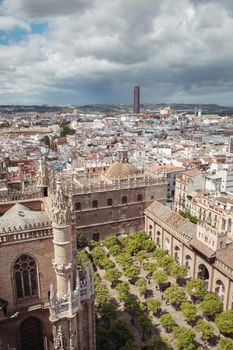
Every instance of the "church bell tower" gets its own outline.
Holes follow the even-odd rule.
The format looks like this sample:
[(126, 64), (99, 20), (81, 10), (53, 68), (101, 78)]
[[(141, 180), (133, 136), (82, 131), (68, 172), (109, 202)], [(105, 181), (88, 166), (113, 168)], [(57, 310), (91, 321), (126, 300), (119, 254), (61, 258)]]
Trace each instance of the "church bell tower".
[(73, 218), (74, 212), (72, 194), (65, 194), (62, 187), (61, 179), (54, 179), (51, 184), (52, 190), (52, 223), (53, 233), (54, 255), (53, 265), (56, 276), (56, 286), (50, 285), (50, 320), (53, 324), (54, 345), (54, 349), (59, 350), (95, 350), (95, 320), (94, 297), (93, 274), (92, 265), (87, 266), (77, 267), (76, 258), (76, 237)]

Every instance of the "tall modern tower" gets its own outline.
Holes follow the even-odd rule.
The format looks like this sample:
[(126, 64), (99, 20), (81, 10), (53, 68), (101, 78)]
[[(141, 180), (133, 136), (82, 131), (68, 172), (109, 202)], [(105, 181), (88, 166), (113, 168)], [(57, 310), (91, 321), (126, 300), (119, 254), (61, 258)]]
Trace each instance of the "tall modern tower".
[(134, 113), (136, 114), (140, 113), (140, 86), (138, 85), (139, 86), (135, 86), (134, 89)]

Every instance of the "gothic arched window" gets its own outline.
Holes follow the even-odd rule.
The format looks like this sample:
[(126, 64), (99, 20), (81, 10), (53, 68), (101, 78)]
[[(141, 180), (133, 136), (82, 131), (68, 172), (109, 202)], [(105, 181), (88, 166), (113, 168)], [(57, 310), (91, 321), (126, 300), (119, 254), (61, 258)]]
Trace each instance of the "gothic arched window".
[(19, 299), (27, 297), (37, 296), (38, 294), (37, 272), (37, 268), (35, 260), (31, 257), (27, 255), (23, 254), (16, 261), (14, 265), (14, 273), (15, 281), (16, 293), (17, 299)]

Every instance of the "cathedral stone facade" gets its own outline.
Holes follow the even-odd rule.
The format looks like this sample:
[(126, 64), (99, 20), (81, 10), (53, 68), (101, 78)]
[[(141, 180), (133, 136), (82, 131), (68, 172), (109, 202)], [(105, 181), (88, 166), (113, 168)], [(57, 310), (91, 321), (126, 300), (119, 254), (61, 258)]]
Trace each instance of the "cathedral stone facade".
[(118, 155), (118, 161), (110, 166), (107, 170), (100, 173), (95, 173), (93, 169), (92, 174), (84, 172), (79, 174), (70, 172), (65, 175), (63, 180), (72, 190), (74, 203), (75, 219), (75, 223), (77, 231), (85, 233), (87, 240), (98, 240), (103, 239), (112, 234), (116, 235), (121, 234), (131, 234), (136, 231), (144, 229), (144, 211), (146, 207), (152, 203), (155, 199), (164, 204), (166, 203), (167, 197), (167, 179), (163, 176), (156, 175), (148, 171), (140, 170), (136, 167), (128, 162), (128, 156), (127, 151), (120, 151)]
[[(66, 196), (63, 192), (60, 180), (52, 179), (50, 186), (49, 197), (31, 198), (25, 195), (17, 197), (17, 201), (7, 200), (7, 196), (0, 203), (0, 211), (2, 215), (0, 219), (0, 347), (21, 350), (95, 350), (95, 327), (94, 290), (92, 278), (92, 265), (77, 267), (76, 258), (76, 239), (73, 212), (73, 202), (72, 195)], [(46, 186), (42, 179), (40, 186)]]

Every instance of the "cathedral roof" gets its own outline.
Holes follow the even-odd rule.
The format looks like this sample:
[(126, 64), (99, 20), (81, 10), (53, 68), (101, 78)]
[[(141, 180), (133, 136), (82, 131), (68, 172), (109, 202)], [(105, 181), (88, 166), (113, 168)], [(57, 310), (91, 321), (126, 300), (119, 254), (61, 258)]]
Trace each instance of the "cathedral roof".
[(6, 212), (0, 217), (0, 230), (9, 228), (13, 229), (14, 227), (18, 228), (20, 225), (22, 228), (26, 225), (30, 225), (41, 223), (45, 223), (49, 221), (49, 219), (46, 213), (42, 211), (35, 211), (21, 204), (17, 203)]
[(117, 162), (109, 167), (105, 174), (105, 176), (111, 179), (116, 179), (127, 178), (131, 176), (132, 176), (138, 172), (135, 166), (129, 163), (123, 162)]

